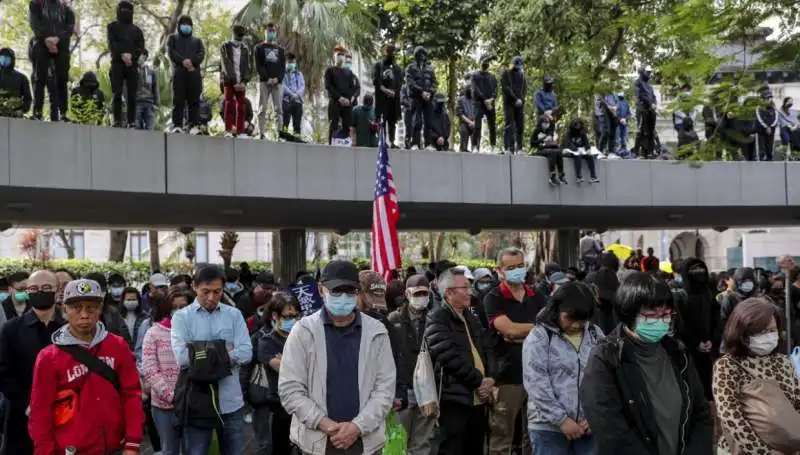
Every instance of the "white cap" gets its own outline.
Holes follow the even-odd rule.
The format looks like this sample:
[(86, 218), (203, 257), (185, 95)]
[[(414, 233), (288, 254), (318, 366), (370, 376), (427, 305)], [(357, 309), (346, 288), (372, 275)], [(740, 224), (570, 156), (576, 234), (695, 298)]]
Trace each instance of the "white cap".
[(454, 267), (454, 269), (463, 274), (468, 280), (473, 281), (474, 279), (473, 275), (469, 268), (468, 267), (463, 265), (459, 265), (459, 266)]
[(170, 284), (169, 278), (165, 275), (161, 273), (156, 273), (152, 275), (149, 280), (149, 283), (155, 287), (168, 287)]
[(474, 276), (475, 280), (479, 280), (487, 276), (492, 277), (492, 275), (491, 271), (487, 268), (476, 268), (474, 272)]

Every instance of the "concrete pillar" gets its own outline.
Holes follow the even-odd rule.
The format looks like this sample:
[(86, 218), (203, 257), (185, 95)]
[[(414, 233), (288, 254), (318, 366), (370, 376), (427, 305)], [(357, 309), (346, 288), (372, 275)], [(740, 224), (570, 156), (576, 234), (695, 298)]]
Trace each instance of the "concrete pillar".
[(273, 271), (279, 277), (283, 286), (286, 286), (294, 282), (295, 275), (298, 271), (306, 269), (306, 233), (305, 229), (282, 229), (274, 233), (273, 242)]
[(556, 260), (561, 267), (577, 266), (579, 257), (579, 229), (557, 229), (556, 256)]

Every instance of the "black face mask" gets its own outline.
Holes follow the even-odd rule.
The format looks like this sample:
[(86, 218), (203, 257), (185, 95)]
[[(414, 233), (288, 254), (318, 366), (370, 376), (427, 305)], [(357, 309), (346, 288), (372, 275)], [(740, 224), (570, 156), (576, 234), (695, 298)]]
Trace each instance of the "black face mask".
[(132, 23), (133, 19), (133, 10), (123, 9), (118, 12), (118, 17), (121, 22), (126, 23)]
[(482, 68), (484, 71), (488, 70), (489, 66), (489, 64), (488, 63), (484, 63), (483, 65), (482, 63)]
[(38, 292), (29, 294), (29, 302), (33, 308), (40, 310), (46, 310), (52, 308), (55, 304), (55, 292), (43, 292), (42, 291)]

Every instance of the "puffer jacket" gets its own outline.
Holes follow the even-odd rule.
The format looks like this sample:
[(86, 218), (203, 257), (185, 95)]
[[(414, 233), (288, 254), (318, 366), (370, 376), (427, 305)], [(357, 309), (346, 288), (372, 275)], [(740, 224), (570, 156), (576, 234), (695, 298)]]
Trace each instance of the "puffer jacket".
[[(597, 443), (597, 455), (659, 455), (656, 424), (644, 379), (635, 358), (633, 343), (620, 325), (590, 353), (580, 390), (580, 399)], [(702, 384), (695, 368), (682, 342), (670, 336), (665, 336), (660, 343), (669, 356), (680, 385), (682, 404), (679, 437), (679, 455), (712, 455), (713, 426)]]
[[(497, 368), (489, 336), (481, 327), (476, 317), (468, 311), (463, 311), (464, 323), (449, 304), (445, 304), (429, 313), (426, 324), (424, 337), (428, 345), (434, 366), (437, 384), (441, 384), (440, 396), (442, 401), (448, 401), (471, 406), (474, 402), (474, 395), (484, 377), (492, 377)], [(470, 337), (479, 353), (485, 369), (483, 376), (475, 366), (470, 345)]]
[(581, 343), (578, 349), (568, 340), (561, 329), (549, 323), (542, 323), (535, 326), (526, 338), (523, 347), (523, 384), (528, 395), (528, 429), (558, 431), (561, 423), (568, 417), (576, 421), (586, 420), (580, 401), (579, 388), (591, 352), (604, 337), (600, 328), (593, 324), (586, 324)]
[(437, 81), (434, 69), (432, 65), (428, 60), (421, 63), (417, 62), (412, 63), (407, 67), (406, 74), (406, 84), (408, 87), (409, 96), (413, 98), (422, 99), (422, 92), (427, 92), (432, 93), (436, 91), (437, 87)]

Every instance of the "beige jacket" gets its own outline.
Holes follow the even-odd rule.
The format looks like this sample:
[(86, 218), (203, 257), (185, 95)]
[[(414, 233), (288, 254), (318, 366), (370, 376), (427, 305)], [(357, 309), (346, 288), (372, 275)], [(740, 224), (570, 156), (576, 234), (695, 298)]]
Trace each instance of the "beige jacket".
[[(291, 417), (290, 439), (304, 453), (312, 455), (324, 455), (326, 451), (327, 435), (318, 429), (319, 422), (327, 415), (326, 391), (327, 363), (326, 339), (321, 311), (301, 319), (293, 328), (284, 347), (278, 383), (278, 391), (282, 405)], [(380, 451), (385, 443), (385, 419), (392, 406), (395, 392), (396, 371), (387, 330), (382, 323), (362, 313), (362, 335), (360, 345), (358, 373), (359, 384), (360, 412), (352, 422), (360, 429), (365, 454), (372, 454)]]

